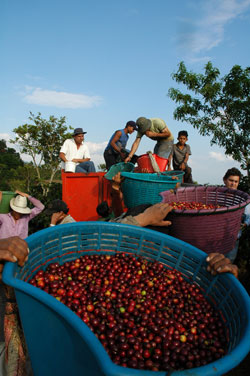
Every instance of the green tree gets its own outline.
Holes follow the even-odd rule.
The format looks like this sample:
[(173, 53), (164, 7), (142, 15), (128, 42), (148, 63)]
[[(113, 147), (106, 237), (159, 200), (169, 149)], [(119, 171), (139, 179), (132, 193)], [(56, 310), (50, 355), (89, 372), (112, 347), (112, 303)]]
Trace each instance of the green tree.
[(12, 174), (9, 180), (9, 185), (12, 191), (14, 191), (17, 189), (23, 192), (30, 192), (31, 188), (34, 184), (37, 184), (37, 176), (35, 168), (32, 162), (28, 162), (30, 163), (24, 163), (24, 166), (19, 166), (16, 170), (12, 170)]
[(62, 183), (57, 182), (53, 182), (50, 184), (50, 188), (46, 197), (43, 194), (43, 193), (41, 185), (33, 184), (30, 187), (30, 189), (29, 193), (34, 197), (35, 197), (41, 201), (45, 206), (45, 210), (29, 222), (29, 235), (35, 232), (43, 229), (49, 227), (50, 222), (50, 218), (51, 216), (47, 213), (46, 208), (47, 208), (49, 203), (55, 199), (61, 199), (62, 195)]
[[(250, 164), (250, 66), (243, 70), (239, 65), (235, 65), (228, 74), (220, 79), (220, 71), (209, 62), (205, 65), (204, 74), (193, 73), (192, 71), (188, 71), (184, 63), (180, 62), (177, 73), (173, 73), (172, 78), (178, 83), (183, 84), (185, 88), (185, 93), (175, 88), (170, 88), (168, 94), (179, 105), (174, 112), (174, 118), (183, 121), (190, 123), (194, 128), (198, 129), (200, 134), (204, 136), (212, 136), (211, 144), (217, 144), (225, 149), (225, 154), (232, 156), (233, 159), (241, 163), (241, 168), (247, 172), (249, 178)], [(194, 95), (189, 95), (191, 91)]]
[(0, 190), (11, 190), (11, 186), (10, 186), (9, 182), (16, 170), (17, 170), (23, 166), (24, 164), (19, 154), (15, 149), (7, 147), (6, 141), (2, 138), (0, 141)]
[(60, 168), (59, 151), (64, 141), (72, 135), (67, 131), (66, 118), (64, 117), (57, 118), (50, 115), (49, 120), (42, 118), (41, 113), (36, 116), (30, 112), (29, 120), (33, 122), (32, 124), (24, 124), (13, 130), (16, 134), (16, 138), (10, 141), (20, 147), (21, 152), (30, 156), (34, 165), (37, 177), (37, 183), (41, 186), (43, 194), (46, 197), (49, 191), (51, 184)]
[(106, 164), (104, 163), (102, 163), (97, 166), (98, 170), (99, 171), (106, 172), (107, 171), (106, 166)]

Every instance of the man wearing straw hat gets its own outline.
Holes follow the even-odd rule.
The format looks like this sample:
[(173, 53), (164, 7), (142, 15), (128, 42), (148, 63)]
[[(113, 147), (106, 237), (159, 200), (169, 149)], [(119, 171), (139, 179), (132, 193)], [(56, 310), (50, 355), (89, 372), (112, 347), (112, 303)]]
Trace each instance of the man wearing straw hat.
[[(125, 128), (115, 131), (111, 137), (106, 148), (105, 147), (104, 156), (103, 154), (105, 161), (107, 170), (109, 170), (111, 166), (117, 163), (125, 160), (129, 153), (129, 150), (125, 149), (128, 141), (130, 133), (131, 135), (136, 129), (137, 131), (137, 126), (135, 122), (133, 121), (128, 121), (126, 124)], [(134, 165), (137, 159), (137, 156), (134, 155), (131, 161)]]
[[(8, 261), (18, 262), (21, 267), (28, 258), (28, 252), (27, 243), (23, 241), (28, 235), (28, 227), (29, 221), (40, 213), (44, 209), (44, 205), (38, 200), (25, 193), (16, 190), (17, 196), (11, 199), (10, 204), (11, 211), (6, 214), (0, 214), (0, 266), (1, 267), (1, 259)], [(17, 305), (15, 299), (14, 290), (8, 286), (3, 287), (1, 284), (0, 297), (0, 306), (2, 310), (5, 306), (4, 325), (5, 338), (9, 341), (3, 342), (4, 338), (0, 338), (0, 375), (31, 375), (30, 362), (26, 359), (27, 354), (25, 342), (21, 328), (19, 328)], [(35, 206), (31, 210), (27, 204), (27, 199)], [(3, 325), (3, 318), (0, 322), (0, 332)], [(2, 192), (0, 192), (0, 202), (2, 198)], [(0, 268), (0, 275), (3, 269)]]
[(141, 140), (144, 135), (149, 138), (153, 140), (158, 141), (157, 142), (154, 148), (154, 153), (163, 158), (168, 158), (171, 152), (174, 138), (172, 134), (168, 128), (164, 120), (159, 118), (154, 118), (148, 119), (144, 117), (140, 117), (136, 120), (136, 124), (138, 128), (138, 131), (130, 152), (128, 156), (125, 160), (125, 162), (130, 162), (130, 161), (137, 150), (141, 141)]
[(88, 132), (84, 132), (82, 128), (75, 128), (73, 135), (73, 139), (66, 140), (61, 148), (59, 156), (62, 161), (62, 168), (65, 169), (65, 162), (71, 162), (75, 163), (75, 172), (80, 172), (87, 173), (96, 171), (94, 164), (90, 159), (89, 150), (87, 146), (84, 142), (84, 135)]
[[(44, 210), (44, 205), (38, 200), (26, 193), (15, 190), (18, 195), (10, 200), (10, 205), (11, 211), (6, 214), (0, 214), (0, 239), (12, 236), (18, 236), (24, 240), (28, 235), (28, 222)], [(34, 206), (34, 208), (30, 209), (27, 204), (27, 198)], [(0, 203), (2, 198), (2, 192), (0, 192)]]

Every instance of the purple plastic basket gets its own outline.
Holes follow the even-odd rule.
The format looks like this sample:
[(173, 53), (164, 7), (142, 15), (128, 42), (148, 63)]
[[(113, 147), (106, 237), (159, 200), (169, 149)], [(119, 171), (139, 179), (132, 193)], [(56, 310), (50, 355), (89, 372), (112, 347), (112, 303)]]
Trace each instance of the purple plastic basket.
[(240, 228), (244, 208), (250, 201), (250, 196), (246, 193), (238, 190), (234, 190), (223, 187), (215, 187), (211, 186), (207, 187), (201, 186), (196, 187), (180, 188), (175, 191), (165, 191), (160, 193), (164, 201), (169, 203), (178, 201), (191, 202), (200, 202), (207, 204), (220, 205), (222, 208), (205, 210), (193, 210), (177, 209), (171, 212), (168, 218), (172, 221), (169, 234), (193, 245), (207, 253), (216, 252), (225, 254), (232, 250), (237, 239), (238, 232)]

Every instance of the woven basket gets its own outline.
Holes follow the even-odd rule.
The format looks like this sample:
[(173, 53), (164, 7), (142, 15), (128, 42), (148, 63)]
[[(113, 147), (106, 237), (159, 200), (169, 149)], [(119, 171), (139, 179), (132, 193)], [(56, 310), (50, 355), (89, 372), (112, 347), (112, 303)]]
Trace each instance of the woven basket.
[(122, 172), (121, 175), (125, 178), (122, 184), (122, 189), (124, 198), (124, 202), (127, 208), (131, 208), (143, 204), (154, 204), (160, 202), (161, 200), (160, 192), (176, 188), (177, 184), (181, 184), (182, 176), (177, 176), (177, 181), (170, 176), (166, 176), (162, 174), (138, 173)]
[(174, 192), (166, 191), (161, 193), (164, 202), (170, 203), (179, 201), (190, 202), (201, 202), (205, 204), (211, 204), (223, 206), (221, 208), (206, 210), (192, 210), (178, 209), (173, 211), (167, 218), (173, 222), (170, 228), (169, 234), (175, 237), (187, 242), (208, 253), (217, 252), (225, 254), (232, 250), (235, 244), (240, 227), (244, 208), (250, 201), (250, 197), (248, 194), (238, 190), (233, 190), (223, 187), (212, 187), (196, 186), (198, 187), (179, 188)]

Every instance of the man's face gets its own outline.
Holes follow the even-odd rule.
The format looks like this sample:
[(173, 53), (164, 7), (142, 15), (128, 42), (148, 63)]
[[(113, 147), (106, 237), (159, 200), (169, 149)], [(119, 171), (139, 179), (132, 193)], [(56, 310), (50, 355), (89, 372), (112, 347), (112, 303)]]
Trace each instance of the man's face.
[(179, 137), (178, 140), (181, 145), (185, 145), (185, 144), (187, 141), (187, 137), (182, 135), (182, 136)]
[(129, 126), (128, 127), (128, 133), (131, 134), (133, 133), (135, 129), (133, 128), (135, 127)]
[(239, 176), (230, 175), (227, 179), (224, 179), (224, 183), (227, 188), (233, 189), (237, 189), (239, 184), (240, 179)]
[(22, 214), (17, 212), (13, 210), (12, 209), (11, 214), (15, 220), (19, 220), (22, 216)]
[(79, 134), (75, 136), (74, 135), (74, 139), (77, 145), (79, 145), (83, 142), (84, 138), (84, 134)]

